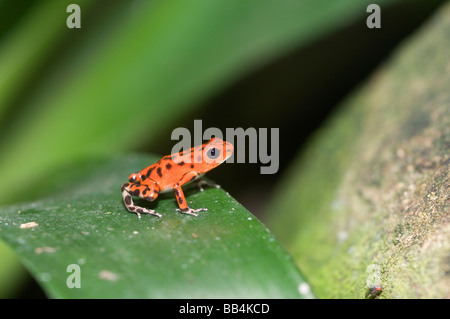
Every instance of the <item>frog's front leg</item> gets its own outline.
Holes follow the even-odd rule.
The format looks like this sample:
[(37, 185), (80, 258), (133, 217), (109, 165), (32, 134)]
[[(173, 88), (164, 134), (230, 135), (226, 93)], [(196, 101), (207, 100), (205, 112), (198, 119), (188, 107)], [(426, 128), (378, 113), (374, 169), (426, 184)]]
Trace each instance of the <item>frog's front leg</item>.
[(192, 215), (194, 216), (198, 216), (197, 212), (203, 211), (207, 211), (207, 208), (191, 209), (187, 204), (184, 193), (181, 187), (181, 186), (185, 184), (193, 181), (202, 176), (202, 175), (198, 173), (195, 171), (190, 171), (186, 173), (185, 173), (180, 180), (173, 188), (177, 202), (180, 208), (175, 210), (186, 214)]
[(173, 187), (174, 193), (179, 207), (180, 208), (175, 210), (178, 211), (182, 213), (192, 215), (197, 217), (198, 216), (197, 212), (203, 211), (207, 211), (207, 208), (205, 208), (193, 209), (188, 206), (184, 193), (180, 185), (178, 183)]
[(141, 214), (151, 214), (162, 218), (162, 215), (153, 210), (152, 210), (134, 205), (131, 195), (136, 196), (149, 201), (153, 201), (159, 195), (158, 190), (154, 188), (148, 187), (150, 186), (130, 183), (129, 182), (122, 185), (122, 195), (124, 203), (128, 211), (138, 214), (138, 218), (141, 218)]

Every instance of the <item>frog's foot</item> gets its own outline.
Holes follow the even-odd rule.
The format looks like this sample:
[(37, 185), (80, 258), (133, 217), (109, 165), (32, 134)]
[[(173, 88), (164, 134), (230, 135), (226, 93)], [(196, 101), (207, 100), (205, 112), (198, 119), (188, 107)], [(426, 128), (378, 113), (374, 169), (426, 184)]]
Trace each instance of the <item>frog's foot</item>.
[(135, 213), (137, 214), (139, 219), (141, 218), (141, 214), (150, 214), (158, 217), (162, 217), (162, 215), (153, 210), (152, 210), (134, 205), (130, 191), (128, 185), (130, 183), (127, 183), (122, 186), (122, 195), (125, 206), (129, 212)]
[(204, 190), (203, 186), (207, 187), (210, 187), (221, 188), (221, 186), (213, 182), (202, 179), (200, 179), (196, 182), (199, 189), (202, 193)]
[(188, 207), (184, 209), (177, 209), (175, 210), (184, 214), (188, 214), (197, 217), (198, 215), (197, 213), (201, 211), (207, 211), (207, 208), (191, 209), (193, 208)]
[(141, 218), (141, 214), (150, 214), (161, 218), (162, 216), (162, 215), (153, 210), (148, 209), (141, 207), (135, 206), (134, 205), (135, 209), (134, 211), (130, 210), (131, 209), (127, 207), (127, 209), (131, 212), (133, 212), (137, 214), (139, 219)]
[(150, 214), (161, 218), (162, 216), (162, 215), (153, 210), (148, 209), (143, 207), (135, 206), (132, 202), (129, 204), (125, 203), (125, 205), (128, 211), (134, 213), (136, 213), (139, 219), (141, 219), (141, 214)]

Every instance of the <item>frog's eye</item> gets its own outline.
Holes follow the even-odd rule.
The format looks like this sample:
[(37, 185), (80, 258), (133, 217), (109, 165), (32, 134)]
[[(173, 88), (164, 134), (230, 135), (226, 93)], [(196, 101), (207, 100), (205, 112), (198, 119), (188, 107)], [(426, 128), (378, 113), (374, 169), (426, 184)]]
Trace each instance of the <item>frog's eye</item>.
[(219, 157), (220, 155), (220, 150), (216, 148), (213, 148), (209, 149), (207, 153), (207, 157), (210, 159), (215, 159)]

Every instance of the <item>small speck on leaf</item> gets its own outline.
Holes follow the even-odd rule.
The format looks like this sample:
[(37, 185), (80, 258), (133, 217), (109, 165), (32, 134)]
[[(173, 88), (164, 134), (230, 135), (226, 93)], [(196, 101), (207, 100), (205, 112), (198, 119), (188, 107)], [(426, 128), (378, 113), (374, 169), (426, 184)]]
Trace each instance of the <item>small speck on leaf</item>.
[(20, 225), (20, 229), (24, 229), (33, 228), (38, 226), (38, 223), (37, 223), (33, 221), (33, 222), (24, 223)]
[(35, 248), (35, 252), (36, 254), (40, 254), (45, 252), (46, 253), (53, 253), (58, 249), (53, 247), (43, 246), (45, 247), (39, 247)]
[(110, 271), (106, 270), (102, 270), (101, 272), (100, 270), (99, 277), (101, 279), (111, 281), (116, 281), (118, 279), (118, 275)]

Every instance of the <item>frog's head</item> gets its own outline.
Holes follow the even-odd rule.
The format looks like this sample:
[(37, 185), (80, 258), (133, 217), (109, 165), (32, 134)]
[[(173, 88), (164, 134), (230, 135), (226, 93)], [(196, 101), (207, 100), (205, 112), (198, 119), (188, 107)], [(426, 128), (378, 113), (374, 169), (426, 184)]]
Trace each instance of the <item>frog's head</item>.
[(138, 171), (138, 173), (134, 173), (129, 176), (128, 178), (129, 182), (134, 183), (140, 182), (141, 180), (141, 175)]
[(208, 142), (204, 144), (203, 149), (203, 160), (209, 165), (214, 167), (219, 165), (225, 161), (232, 155), (234, 148), (232, 144), (223, 140), (219, 138), (214, 137)]

